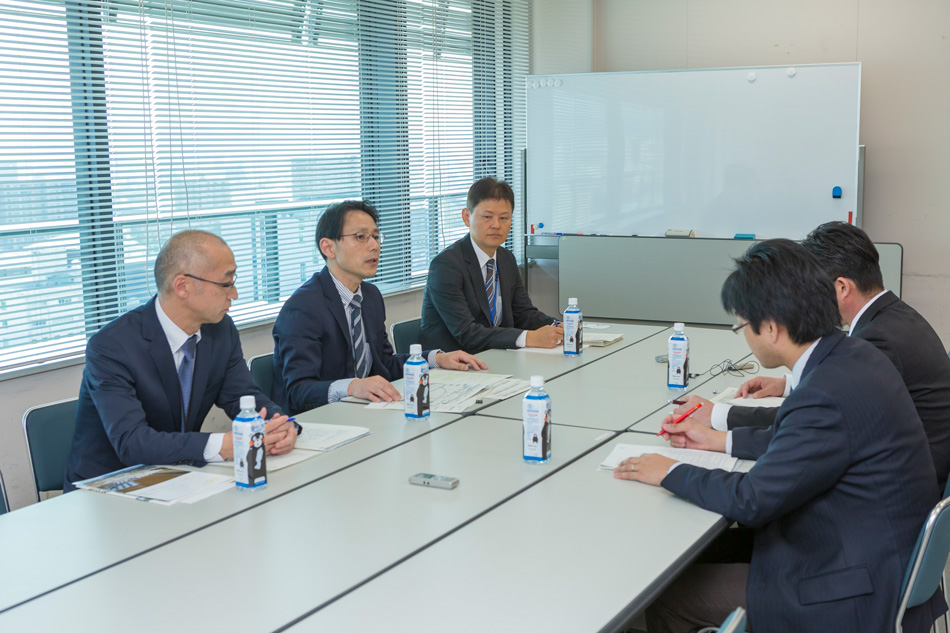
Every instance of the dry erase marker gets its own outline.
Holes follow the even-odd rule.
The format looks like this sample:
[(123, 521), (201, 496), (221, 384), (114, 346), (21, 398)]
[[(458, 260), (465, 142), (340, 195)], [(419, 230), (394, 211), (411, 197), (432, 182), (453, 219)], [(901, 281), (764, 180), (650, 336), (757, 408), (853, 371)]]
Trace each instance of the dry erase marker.
[[(671, 424), (676, 424), (680, 423), (695, 412), (702, 407), (702, 402), (698, 403), (684, 414), (674, 420)], [(665, 433), (662, 429), (661, 431), (657, 433), (657, 436), (661, 436)]]

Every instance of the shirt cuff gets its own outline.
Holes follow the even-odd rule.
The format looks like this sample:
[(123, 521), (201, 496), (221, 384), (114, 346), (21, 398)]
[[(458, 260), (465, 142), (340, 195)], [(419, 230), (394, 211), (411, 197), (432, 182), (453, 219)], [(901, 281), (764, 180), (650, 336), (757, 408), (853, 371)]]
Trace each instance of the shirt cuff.
[(328, 403), (332, 403), (337, 402), (348, 395), (348, 390), (349, 384), (356, 378), (347, 378), (333, 381), (328, 388)]
[(220, 454), (223, 442), (224, 433), (214, 433), (210, 434), (204, 450), (203, 457), (206, 462), (221, 462), (225, 461), (223, 457)]
[(683, 462), (675, 462), (675, 463), (671, 465), (667, 471), (667, 475), (669, 475), (674, 469), (683, 464)]
[(439, 349), (436, 350), (431, 350), (427, 358), (427, 362), (430, 369), (438, 368), (438, 365), (436, 361), (436, 355), (443, 352)]
[(733, 405), (731, 405), (720, 403), (714, 403), (711, 413), (711, 425), (713, 429), (720, 431), (728, 431), (728, 424), (727, 422), (728, 414)]
[(789, 397), (791, 390), (792, 374), (785, 374), (784, 379), (785, 377), (785, 386), (783, 394), (783, 397)]
[(516, 347), (521, 348), (526, 347), (526, 342), (527, 330), (523, 330), (519, 336), (516, 341)]
[(733, 431), (726, 431), (725, 451), (724, 451), (726, 455), (732, 456), (732, 451)]

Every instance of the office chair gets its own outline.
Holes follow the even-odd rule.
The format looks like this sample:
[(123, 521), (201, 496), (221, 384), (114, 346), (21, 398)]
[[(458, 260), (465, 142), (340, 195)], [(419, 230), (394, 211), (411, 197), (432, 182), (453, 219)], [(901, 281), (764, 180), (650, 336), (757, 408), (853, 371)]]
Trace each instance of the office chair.
[(708, 627), (702, 630), (698, 633), (745, 633), (746, 613), (742, 607), (737, 607), (723, 622), (719, 627)]
[(36, 489), (37, 501), (43, 500), (42, 493), (62, 492), (64, 484), (65, 466), (74, 432), (78, 398), (73, 398), (32, 407), (25, 412), (22, 421), (33, 479)]
[(390, 336), (395, 352), (401, 354), (409, 353), (409, 345), (420, 342), (420, 335), (421, 317), (401, 321), (392, 324), (390, 328)]
[(273, 353), (268, 353), (255, 356), (248, 360), (248, 367), (255, 383), (264, 395), (269, 398), (271, 394), (274, 379), (273, 362)]
[(0, 515), (7, 513), (9, 510), (9, 506), (5, 490), (4, 482), (3, 481), (2, 472), (0, 472)]
[(910, 560), (908, 568), (905, 573), (895, 627), (897, 633), (902, 633), (901, 621), (906, 610), (926, 602), (939, 588), (950, 551), (950, 498), (945, 498), (937, 504), (931, 512), (922, 528)]

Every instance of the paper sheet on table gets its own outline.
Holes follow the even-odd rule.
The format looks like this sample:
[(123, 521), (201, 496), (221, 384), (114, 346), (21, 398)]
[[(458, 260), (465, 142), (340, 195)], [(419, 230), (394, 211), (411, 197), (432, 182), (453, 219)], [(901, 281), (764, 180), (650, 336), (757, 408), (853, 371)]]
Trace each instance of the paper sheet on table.
[(709, 469), (720, 469), (733, 471), (739, 459), (720, 453), (688, 449), (680, 449), (663, 446), (635, 445), (626, 444), (617, 444), (607, 458), (601, 464), (599, 469), (612, 470), (623, 461), (628, 458), (652, 453), (661, 455), (685, 463), (703, 467)]
[[(529, 347), (509, 349), (508, 351), (523, 353), (552, 354), (550, 355), (564, 355), (563, 348), (563, 344), (559, 344), (553, 348), (545, 348)], [(583, 347), (586, 349), (591, 346), (586, 341)]]
[[(266, 455), (266, 468), (267, 472), (272, 472), (320, 455), (323, 452), (307, 450), (297, 450), (296, 448), (289, 453), (282, 455)], [(204, 469), (211, 468), (220, 469), (230, 471), (233, 475), (234, 465), (232, 461), (226, 461), (222, 462), (207, 463)]]
[[(592, 333), (584, 332), (584, 347), (592, 346), (603, 347), (617, 342), (623, 339), (623, 334), (619, 333)], [(585, 329), (588, 327), (586, 324)]]
[(370, 430), (364, 427), (298, 422), (303, 431), (296, 441), (295, 450), (301, 449), (311, 451), (328, 451), (370, 434)]
[(584, 329), (608, 329), (611, 325), (604, 323), (592, 323), (586, 320), (584, 324)]
[(785, 399), (781, 397), (747, 398), (737, 398), (738, 388), (728, 388), (715, 396), (711, 401), (738, 406), (759, 407), (777, 407), (781, 406)]
[[(461, 413), (474, 404), (476, 400), (482, 397), (482, 393), (492, 389), (508, 379), (509, 375), (470, 371), (464, 372), (444, 370), (431, 370), (429, 374), (430, 396), (430, 412)], [(404, 404), (401, 400), (396, 402), (388, 402), (370, 403), (367, 407), (373, 409), (404, 410)]]

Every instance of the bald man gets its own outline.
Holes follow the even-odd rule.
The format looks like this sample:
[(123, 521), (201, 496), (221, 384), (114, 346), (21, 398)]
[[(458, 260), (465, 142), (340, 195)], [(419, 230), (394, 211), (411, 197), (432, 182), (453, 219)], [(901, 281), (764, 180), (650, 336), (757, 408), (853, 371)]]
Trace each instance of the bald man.
[[(262, 416), (280, 412), (278, 407), (259, 391), (247, 369), (236, 328), (227, 313), (233, 300), (237, 299), (235, 257), (225, 242), (213, 234), (201, 231), (183, 231), (170, 238), (156, 258), (155, 275), (158, 294), (146, 304), (114, 320), (88, 340), (86, 362), (79, 398), (75, 430), (65, 473), (65, 492), (74, 490), (73, 483), (137, 464), (161, 465), (182, 462), (196, 464), (233, 459), (232, 433), (202, 433), (200, 427), (212, 405), (217, 405), (232, 418), (239, 412), (239, 397), (253, 394)], [(265, 426), (268, 454), (284, 454), (294, 448), (297, 432), (285, 415), (275, 415)]]

